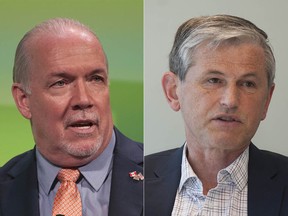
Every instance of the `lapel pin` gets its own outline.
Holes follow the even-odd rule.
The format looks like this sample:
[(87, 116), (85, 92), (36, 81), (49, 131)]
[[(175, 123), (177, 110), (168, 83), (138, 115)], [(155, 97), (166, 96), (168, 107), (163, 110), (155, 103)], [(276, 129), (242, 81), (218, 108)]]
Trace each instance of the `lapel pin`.
[(140, 180), (144, 180), (144, 177), (141, 172), (138, 173), (135, 171), (131, 172), (129, 172), (129, 176), (135, 180), (139, 181)]

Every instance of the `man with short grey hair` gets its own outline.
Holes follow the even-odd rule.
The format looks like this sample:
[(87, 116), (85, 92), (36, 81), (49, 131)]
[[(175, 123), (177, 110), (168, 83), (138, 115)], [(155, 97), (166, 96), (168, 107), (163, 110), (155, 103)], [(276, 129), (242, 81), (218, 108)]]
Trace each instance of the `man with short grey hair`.
[(17, 47), (14, 66), (12, 92), (16, 105), (22, 116), (30, 121), (35, 144), (35, 148), (12, 159), (0, 169), (0, 215), (42, 216), (53, 215), (77, 216), (92, 215), (110, 216), (115, 215), (131, 216), (142, 215), (143, 207), (142, 175), (143, 157), (143, 145), (133, 141), (122, 134), (113, 124), (109, 94), (108, 63), (102, 46), (96, 35), (87, 27), (75, 20), (64, 18), (55, 18), (41, 23), (25, 34)]
[(275, 61), (266, 33), (249, 21), (242, 18), (228, 15), (217, 15), (192, 18), (181, 25), (177, 31), (172, 49), (170, 53), (170, 71), (164, 74), (162, 80), (162, 86), (169, 105), (175, 111), (181, 111), (184, 120), (186, 141), (182, 147), (150, 155), (145, 158), (145, 213), (150, 216), (221, 215), (229, 216), (234, 215), (251, 215), (255, 216), (264, 215), (288, 215), (288, 158), (274, 153), (259, 150), (251, 141), (261, 121), (265, 119), (274, 89)]

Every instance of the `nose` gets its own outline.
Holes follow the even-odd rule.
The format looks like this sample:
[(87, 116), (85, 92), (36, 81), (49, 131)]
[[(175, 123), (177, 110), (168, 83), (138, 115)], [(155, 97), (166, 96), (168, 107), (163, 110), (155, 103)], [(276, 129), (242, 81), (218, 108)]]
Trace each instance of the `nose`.
[(239, 99), (240, 95), (239, 88), (238, 90), (236, 83), (235, 85), (231, 84), (232, 85), (227, 85), (224, 89), (221, 96), (221, 100), (220, 103), (222, 107), (228, 110), (233, 110), (237, 109), (239, 104)]
[(77, 81), (73, 87), (72, 96), (72, 109), (75, 110), (82, 110), (91, 108), (93, 106), (92, 99), (92, 94), (89, 89), (85, 81)]

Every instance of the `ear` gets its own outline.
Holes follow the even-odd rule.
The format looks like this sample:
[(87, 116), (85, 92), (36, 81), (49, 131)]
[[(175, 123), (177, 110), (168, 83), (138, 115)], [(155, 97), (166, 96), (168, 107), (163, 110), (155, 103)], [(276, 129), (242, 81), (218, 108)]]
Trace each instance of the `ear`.
[(270, 87), (266, 103), (265, 102), (265, 107), (262, 117), (261, 121), (262, 119), (263, 121), (266, 117), (268, 110), (271, 99), (275, 88), (275, 84), (274, 84)]
[(162, 87), (167, 100), (171, 108), (175, 111), (179, 111), (180, 109), (180, 105), (177, 93), (177, 91), (178, 77), (172, 72), (167, 72), (163, 75), (162, 80)]
[(14, 83), (12, 86), (12, 94), (16, 105), (18, 109), (22, 115), (24, 117), (28, 119), (32, 118), (31, 117), (31, 115), (29, 103), (29, 96), (23, 89), (19, 83)]

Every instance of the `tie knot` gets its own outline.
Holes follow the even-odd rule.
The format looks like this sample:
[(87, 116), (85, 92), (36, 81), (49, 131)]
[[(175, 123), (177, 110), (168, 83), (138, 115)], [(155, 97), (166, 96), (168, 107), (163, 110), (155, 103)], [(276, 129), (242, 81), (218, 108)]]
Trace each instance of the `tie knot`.
[(80, 173), (78, 169), (61, 169), (58, 174), (57, 177), (58, 178), (60, 182), (68, 181), (75, 182), (77, 181), (80, 175)]

